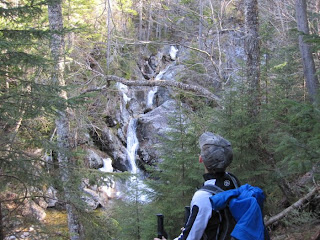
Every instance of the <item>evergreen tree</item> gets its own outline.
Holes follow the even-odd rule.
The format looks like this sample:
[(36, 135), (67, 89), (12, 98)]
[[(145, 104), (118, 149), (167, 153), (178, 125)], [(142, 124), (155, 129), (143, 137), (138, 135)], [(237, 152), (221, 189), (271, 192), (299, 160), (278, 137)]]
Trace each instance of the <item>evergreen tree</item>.
[(1, 129), (0, 148), (1, 152), (0, 171), (1, 182), (0, 199), (1, 215), (1, 236), (3, 240), (6, 236), (15, 235), (19, 227), (28, 228), (31, 224), (40, 226), (40, 215), (25, 214), (26, 206), (36, 207), (36, 203), (40, 204), (43, 200), (42, 196), (51, 179), (46, 176), (45, 165), (41, 155), (35, 153), (32, 149), (46, 148), (47, 144), (45, 140), (51, 133), (52, 119), (56, 109), (61, 108), (61, 102), (57, 95), (58, 89), (47, 84), (45, 73), (50, 63), (46, 56), (46, 43), (49, 36), (48, 32), (38, 19), (42, 18), (45, 1), (33, 1), (19, 4), (8, 1), (1, 3), (0, 12), (1, 21), (0, 68), (0, 119)]
[(203, 170), (201, 165), (198, 162), (199, 155), (198, 138), (199, 134), (190, 122), (188, 122), (185, 113), (181, 108), (175, 116), (171, 116), (170, 126), (171, 130), (161, 146), (161, 151), (163, 154), (157, 170), (154, 170), (151, 175), (154, 181), (150, 182), (150, 186), (156, 192), (156, 209), (165, 216), (165, 228), (171, 238), (179, 235), (180, 228), (183, 227), (184, 221), (184, 211), (185, 206), (189, 206), (192, 197), (198, 186), (201, 186)]

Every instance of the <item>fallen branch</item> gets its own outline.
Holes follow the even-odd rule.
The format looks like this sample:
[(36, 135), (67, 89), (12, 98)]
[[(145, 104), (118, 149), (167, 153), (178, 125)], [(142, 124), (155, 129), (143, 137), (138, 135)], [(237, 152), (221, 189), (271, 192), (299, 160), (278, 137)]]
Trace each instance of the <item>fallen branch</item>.
[(183, 90), (193, 92), (199, 95), (215, 101), (215, 102), (219, 107), (221, 99), (220, 98), (206, 89), (199, 86), (192, 85), (186, 84), (180, 82), (164, 80), (148, 80), (150, 81), (142, 80), (134, 80), (136, 81), (131, 80), (127, 80), (127, 79), (112, 75), (104, 75), (103, 77), (108, 81), (114, 81), (119, 82), (128, 86), (155, 86), (170, 87), (174, 87)]
[(316, 187), (306, 195), (287, 208), (278, 214), (270, 218), (265, 224), (265, 226), (268, 226), (278, 221), (284, 217), (291, 211), (300, 207), (301, 206), (314, 195), (319, 191), (319, 187)]

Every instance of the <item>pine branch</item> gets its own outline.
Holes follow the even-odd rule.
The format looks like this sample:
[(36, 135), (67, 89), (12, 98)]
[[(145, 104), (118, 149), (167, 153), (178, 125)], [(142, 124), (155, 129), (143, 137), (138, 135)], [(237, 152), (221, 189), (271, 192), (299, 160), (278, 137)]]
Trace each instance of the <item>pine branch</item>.
[(291, 211), (300, 207), (308, 200), (320, 190), (320, 187), (318, 186), (317, 186), (306, 195), (284, 210), (278, 214), (270, 218), (265, 224), (265, 226), (269, 226), (278, 221), (284, 217)]

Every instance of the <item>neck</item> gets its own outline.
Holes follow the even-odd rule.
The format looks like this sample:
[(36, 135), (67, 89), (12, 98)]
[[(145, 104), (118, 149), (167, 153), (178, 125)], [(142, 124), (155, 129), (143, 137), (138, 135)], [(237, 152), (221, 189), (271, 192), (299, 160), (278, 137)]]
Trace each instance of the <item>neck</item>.
[(207, 180), (220, 178), (224, 176), (225, 172), (221, 172), (211, 173), (213, 172), (209, 173), (210, 172), (206, 173), (203, 175), (203, 177), (207, 182)]

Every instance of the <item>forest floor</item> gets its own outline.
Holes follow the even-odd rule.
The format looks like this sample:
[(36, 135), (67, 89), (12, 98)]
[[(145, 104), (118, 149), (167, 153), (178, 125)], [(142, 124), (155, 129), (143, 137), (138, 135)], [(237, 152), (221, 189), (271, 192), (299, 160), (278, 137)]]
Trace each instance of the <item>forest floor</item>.
[(271, 231), (270, 238), (272, 240), (320, 240), (320, 219), (318, 222), (310, 223), (305, 224), (301, 226), (281, 227), (279, 227), (276, 231), (272, 232)]

